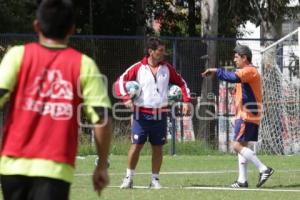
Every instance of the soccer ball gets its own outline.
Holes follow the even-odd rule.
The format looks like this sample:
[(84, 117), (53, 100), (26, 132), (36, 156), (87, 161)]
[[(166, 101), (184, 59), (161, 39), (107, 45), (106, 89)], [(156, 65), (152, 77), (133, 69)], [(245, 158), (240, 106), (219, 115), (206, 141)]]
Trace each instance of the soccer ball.
[(140, 95), (141, 91), (141, 88), (138, 82), (134, 81), (128, 81), (127, 83), (126, 81), (125, 87), (128, 94), (130, 98), (136, 98)]
[(170, 104), (171, 102), (171, 104), (176, 102), (181, 101), (182, 97), (182, 92), (180, 87), (176, 85), (171, 85), (169, 86), (168, 95), (168, 100)]

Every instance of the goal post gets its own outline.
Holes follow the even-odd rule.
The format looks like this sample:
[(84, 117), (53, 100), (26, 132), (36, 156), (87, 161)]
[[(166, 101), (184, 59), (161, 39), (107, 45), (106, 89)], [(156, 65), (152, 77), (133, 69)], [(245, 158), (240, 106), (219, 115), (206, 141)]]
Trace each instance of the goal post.
[(259, 140), (257, 144), (257, 149), (261, 152), (277, 154), (289, 154), (300, 153), (300, 68), (299, 64), (300, 50), (300, 27), (298, 29), (290, 33), (262, 50), (261, 49), (262, 65), (261, 71), (262, 73), (263, 97), (263, 104), (262, 117), (260, 129)]

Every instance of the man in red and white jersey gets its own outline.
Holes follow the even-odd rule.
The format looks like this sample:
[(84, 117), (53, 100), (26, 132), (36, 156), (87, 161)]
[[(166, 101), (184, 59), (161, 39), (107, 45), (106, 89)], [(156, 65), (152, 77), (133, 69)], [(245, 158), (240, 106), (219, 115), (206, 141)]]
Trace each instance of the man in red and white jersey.
[[(6, 121), (1, 149), (0, 168), (2, 193), (5, 200), (64, 200), (69, 199), (70, 186), (73, 180), (78, 138), (78, 110), (83, 107), (91, 123), (95, 125), (95, 139), (99, 157), (103, 160), (107, 160), (111, 137), (111, 119), (107, 113), (111, 112), (111, 106), (106, 87), (102, 80), (97, 66), (91, 58), (67, 46), (69, 36), (74, 32), (74, 13), (71, 0), (42, 0), (37, 11), (37, 18), (33, 24), (35, 29), (38, 34), (39, 42), (35, 42), (13, 47), (6, 53), (0, 65), (0, 107), (9, 99), (9, 113)], [(94, 169), (93, 181), (94, 187), (99, 193), (108, 183), (107, 162), (102, 162)]]
[[(133, 187), (133, 181), (134, 171), (138, 162), (140, 152), (147, 139), (151, 143), (152, 149), (152, 174), (150, 183), (150, 187), (156, 189), (160, 189), (159, 174), (163, 158), (162, 148), (166, 141), (166, 130), (167, 124), (166, 115), (168, 103), (168, 90), (169, 84), (174, 84), (179, 86), (182, 92), (183, 108), (183, 114), (187, 115), (190, 111), (189, 103), (190, 99), (189, 90), (186, 83), (178, 73), (177, 73), (172, 65), (164, 61), (165, 51), (165, 45), (159, 38), (151, 37), (147, 41), (145, 52), (146, 56), (142, 60), (128, 68), (119, 78), (115, 85), (115, 93), (124, 100), (126, 106), (133, 110), (132, 132), (131, 135), (132, 144), (128, 153), (128, 165), (126, 175), (120, 188), (124, 189)], [(133, 100), (131, 100), (125, 88), (126, 81), (133, 81), (133, 80), (138, 82), (141, 88), (141, 94)]]

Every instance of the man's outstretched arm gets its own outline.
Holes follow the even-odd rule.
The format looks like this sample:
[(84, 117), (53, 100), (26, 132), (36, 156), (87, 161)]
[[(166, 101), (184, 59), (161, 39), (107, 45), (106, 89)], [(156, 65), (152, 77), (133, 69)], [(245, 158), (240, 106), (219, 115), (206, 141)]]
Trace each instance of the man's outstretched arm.
[(239, 77), (235, 72), (231, 72), (226, 70), (223, 68), (210, 68), (203, 72), (202, 75), (203, 77), (207, 77), (209, 76), (216, 75), (216, 77), (220, 80), (221, 80), (232, 83), (240, 83), (241, 81)]

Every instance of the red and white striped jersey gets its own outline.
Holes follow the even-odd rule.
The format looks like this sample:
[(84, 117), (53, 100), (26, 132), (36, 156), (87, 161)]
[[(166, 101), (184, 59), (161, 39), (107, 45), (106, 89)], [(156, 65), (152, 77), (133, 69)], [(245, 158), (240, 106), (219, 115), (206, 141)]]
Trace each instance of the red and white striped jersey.
[(163, 62), (159, 63), (157, 74), (154, 76), (149, 66), (147, 57), (145, 57), (139, 62), (134, 64), (125, 71), (119, 78), (115, 84), (114, 88), (115, 90), (115, 94), (120, 97), (125, 101), (129, 99), (129, 97), (125, 89), (125, 83), (128, 81), (136, 81), (140, 84), (141, 88), (141, 95), (134, 100), (134, 105), (138, 107), (147, 108), (162, 108), (168, 105), (168, 88), (169, 84), (173, 84), (177, 85), (181, 88), (182, 92), (182, 102), (190, 102), (190, 93), (186, 83), (184, 79), (178, 74), (173, 66), (167, 62)]

